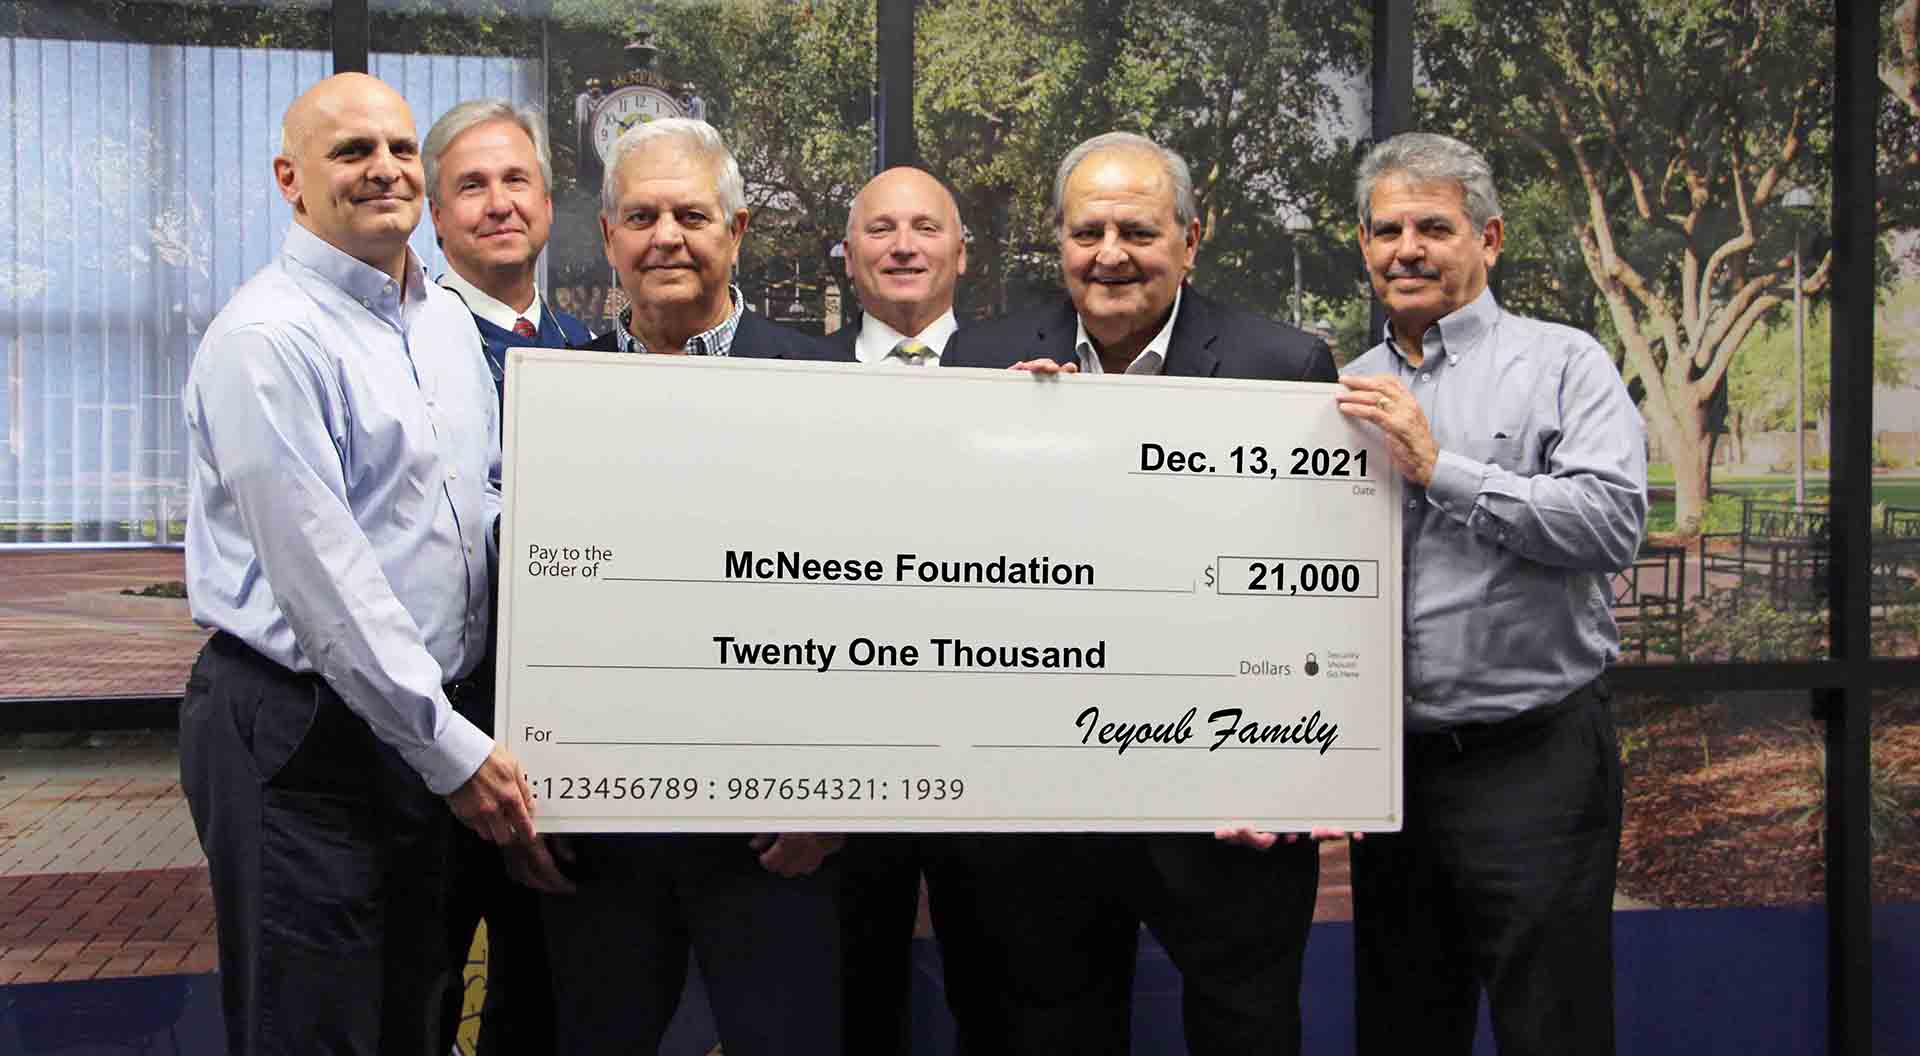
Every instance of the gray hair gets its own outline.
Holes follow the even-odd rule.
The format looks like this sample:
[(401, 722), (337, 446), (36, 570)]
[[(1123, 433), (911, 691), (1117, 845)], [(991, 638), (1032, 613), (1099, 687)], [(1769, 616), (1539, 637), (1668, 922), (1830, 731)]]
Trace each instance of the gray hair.
[(1082, 142), (1070, 150), (1060, 163), (1053, 186), (1052, 207), (1054, 224), (1064, 224), (1064, 196), (1067, 183), (1075, 169), (1093, 153), (1110, 150), (1131, 150), (1150, 154), (1158, 160), (1173, 188), (1175, 218), (1183, 229), (1196, 219), (1198, 214), (1191, 173), (1187, 162), (1179, 154), (1156, 143), (1147, 137), (1133, 133), (1116, 131), (1095, 136)]
[(428, 132), (422, 147), (426, 181), (430, 199), (439, 204), (440, 160), (455, 138), (475, 126), (497, 120), (512, 122), (526, 134), (533, 145), (546, 193), (550, 196), (554, 187), (546, 122), (540, 110), (531, 106), (516, 106), (508, 99), (492, 97), (464, 101), (454, 106), (439, 118)]
[(1355, 186), (1356, 206), (1362, 227), (1371, 227), (1371, 196), (1380, 179), (1397, 175), (1417, 184), (1450, 183), (1462, 188), (1467, 215), (1476, 229), (1483, 229), (1489, 221), (1502, 215), (1489, 163), (1479, 151), (1456, 139), (1435, 133), (1403, 132), (1373, 147), (1358, 167)]
[(622, 133), (614, 143), (607, 159), (602, 180), (601, 201), (602, 215), (613, 221), (618, 202), (620, 169), (625, 160), (644, 145), (656, 140), (669, 137), (678, 139), (708, 160), (716, 171), (716, 191), (720, 205), (730, 222), (732, 214), (746, 207), (743, 178), (737, 161), (713, 126), (702, 120), (686, 118), (664, 118), (638, 124)]

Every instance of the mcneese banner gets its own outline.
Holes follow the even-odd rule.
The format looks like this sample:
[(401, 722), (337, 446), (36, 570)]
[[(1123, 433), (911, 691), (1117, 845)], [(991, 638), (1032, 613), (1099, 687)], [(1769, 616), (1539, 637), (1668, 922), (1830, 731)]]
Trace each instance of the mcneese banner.
[(1238, 823), (1277, 831), (1398, 829), (1401, 815), (1401, 539), (1398, 477), (1379, 438), (1337, 413), (1331, 384), (1126, 377), (1033, 377), (1023, 373), (515, 350), (507, 378), (497, 729), (530, 773), (542, 831), (1203, 831)]

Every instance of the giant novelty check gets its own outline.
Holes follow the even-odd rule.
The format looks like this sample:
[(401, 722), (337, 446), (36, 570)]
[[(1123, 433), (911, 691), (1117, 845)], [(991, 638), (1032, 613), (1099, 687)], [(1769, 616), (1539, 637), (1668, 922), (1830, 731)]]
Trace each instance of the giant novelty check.
[(530, 774), (544, 831), (1209, 831), (1226, 822), (1278, 830), (1399, 827), (1401, 546), (1397, 477), (1379, 438), (1335, 411), (1334, 385), (1125, 377), (1036, 377), (1012, 373), (515, 350), (509, 362), (497, 727)]

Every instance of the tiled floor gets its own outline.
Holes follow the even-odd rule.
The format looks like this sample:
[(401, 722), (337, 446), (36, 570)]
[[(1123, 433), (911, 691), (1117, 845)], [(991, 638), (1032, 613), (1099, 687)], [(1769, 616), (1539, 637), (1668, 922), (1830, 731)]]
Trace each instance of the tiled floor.
[(215, 963), (212, 904), (205, 866), (177, 777), (177, 751), (170, 733), (17, 737), (0, 749), (0, 984), (213, 971)]

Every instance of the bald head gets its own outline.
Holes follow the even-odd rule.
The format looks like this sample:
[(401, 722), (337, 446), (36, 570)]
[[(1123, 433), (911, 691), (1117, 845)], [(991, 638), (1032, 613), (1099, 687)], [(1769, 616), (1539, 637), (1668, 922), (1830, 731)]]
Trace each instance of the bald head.
[(412, 120), (410, 107), (400, 95), (382, 81), (365, 73), (349, 72), (334, 75), (320, 81), (290, 104), (283, 118), (280, 153), (287, 156), (297, 153), (317, 124), (324, 122), (341, 107), (362, 99), (382, 99), (398, 105), (405, 113), (409, 124)]
[(344, 252), (401, 280), (405, 271), (406, 241), (421, 217), (424, 175), (410, 107), (398, 93), (372, 76), (348, 72), (324, 79), (297, 99), (284, 115), (282, 152), (274, 161), (275, 177), (284, 198), (293, 208), (296, 222)]
[(876, 175), (856, 196), (849, 215), (846, 243), (846, 269), (858, 292), (864, 310), (905, 336), (916, 336), (952, 308), (957, 278), (965, 272), (964, 233), (954, 198), (936, 178), (919, 169), (899, 166)]

